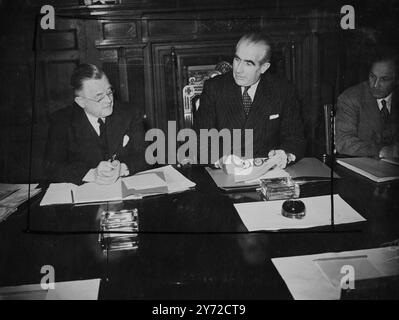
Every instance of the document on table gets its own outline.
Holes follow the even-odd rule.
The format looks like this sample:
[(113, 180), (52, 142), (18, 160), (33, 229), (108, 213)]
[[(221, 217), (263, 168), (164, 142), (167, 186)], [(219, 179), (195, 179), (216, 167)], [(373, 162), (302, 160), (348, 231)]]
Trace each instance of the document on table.
[(108, 185), (101, 185), (94, 183), (86, 183), (80, 186), (68, 183), (63, 183), (51, 184), (41, 202), (41, 206), (57, 204), (85, 203), (111, 201), (118, 201), (136, 199), (140, 199), (145, 196), (171, 193), (184, 191), (196, 186), (195, 184), (171, 166), (167, 166), (138, 173), (136, 175), (117, 180), (114, 184)]
[(386, 161), (371, 158), (363, 157), (359, 157), (355, 158), (347, 158), (337, 159), (337, 163), (343, 166), (376, 182), (384, 182), (399, 179), (399, 166)]
[(236, 181), (235, 176), (226, 174), (222, 169), (213, 169), (207, 167), (206, 170), (211, 177), (215, 183), (219, 188), (227, 190), (237, 188), (244, 188), (252, 186), (257, 187), (260, 183), (260, 179), (273, 178), (285, 177), (289, 175), (285, 170), (279, 169), (274, 169), (270, 170), (257, 179), (244, 181)]
[[(29, 184), (0, 184), (0, 190), (4, 197), (0, 201), (0, 207), (11, 207), (16, 208), (24, 202), (37, 194), (42, 190), (39, 188), (37, 189), (38, 184), (30, 184), (30, 191), (29, 188)], [(6, 197), (5, 194), (7, 193), (9, 194)]]
[(30, 198), (38, 194), (41, 190), (40, 188), (36, 189), (39, 184), (31, 184), (29, 189), (29, 184), (4, 184), (0, 183), (0, 222), (4, 220), (12, 213), (16, 211), (19, 206)]
[[(284, 200), (272, 201), (265, 201), (242, 203), (234, 205), (240, 217), (248, 231), (259, 231), (263, 230), (270, 231), (285, 229), (293, 229), (308, 228), (329, 225), (331, 222), (330, 195), (305, 198), (300, 199), (305, 203), (306, 216), (302, 219), (292, 219), (283, 216), (281, 212)], [(335, 224), (342, 224), (367, 221), (338, 195), (334, 195), (334, 218)]]
[(377, 278), (395, 276), (399, 274), (399, 247), (385, 247), (380, 248), (333, 253), (325, 253), (319, 254), (288, 257), (273, 258), (272, 262), (285, 282), (294, 299), (303, 300), (328, 300), (339, 299), (341, 290), (340, 282), (345, 273), (341, 273), (342, 266), (347, 265), (353, 266), (355, 273), (356, 280)]
[[(315, 158), (304, 158), (293, 165), (289, 166), (285, 169), (271, 169), (261, 176), (254, 179), (246, 179), (245, 176), (237, 177), (227, 174), (221, 169), (205, 168), (218, 187), (224, 190), (229, 191), (242, 188), (243, 189), (251, 187), (257, 187), (260, 183), (260, 179), (277, 178), (290, 176), (295, 179), (307, 178), (304, 182), (316, 182), (322, 180), (330, 179), (331, 172), (330, 168), (317, 159)], [(335, 178), (340, 178), (335, 172), (333, 176)]]
[(64, 282), (60, 282), (54, 283), (54, 289), (43, 289), (40, 284), (5, 287), (0, 288), (0, 300), (97, 300), (98, 296), (100, 281), (102, 279), (92, 279), (90, 280), (83, 280)]

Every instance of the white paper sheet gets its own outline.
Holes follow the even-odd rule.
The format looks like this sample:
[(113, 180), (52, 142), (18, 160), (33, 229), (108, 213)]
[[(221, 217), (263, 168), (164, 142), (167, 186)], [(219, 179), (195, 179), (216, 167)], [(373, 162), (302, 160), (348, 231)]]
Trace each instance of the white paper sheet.
[(43, 206), (57, 204), (65, 204), (72, 203), (72, 199), (71, 192), (76, 189), (77, 186), (71, 183), (54, 183), (50, 184), (44, 196), (41, 201), (40, 206)]
[(164, 180), (158, 175), (154, 173), (145, 173), (147, 174), (143, 174), (131, 176), (123, 179), (124, 182), (127, 188), (131, 189), (140, 190), (150, 189), (155, 188), (166, 187), (167, 185), (166, 181)]
[(55, 283), (54, 289), (42, 289), (41, 284), (25, 285), (0, 288), (0, 300), (97, 300), (98, 296), (100, 281), (102, 279), (92, 279), (90, 280), (83, 280), (63, 282), (59, 282)]
[[(142, 195), (131, 195), (122, 199), (122, 195), (121, 180), (117, 180), (113, 185), (100, 185), (93, 183), (86, 183), (80, 186), (69, 183), (55, 183), (50, 185), (40, 204), (41, 206), (57, 204), (84, 203), (95, 202), (128, 200), (135, 199), (139, 199), (143, 197)], [(171, 165), (138, 173), (137, 175), (121, 179), (131, 185), (153, 187), (154, 182), (158, 188), (160, 184), (166, 185), (170, 193), (184, 191), (195, 186), (195, 184), (171, 166)], [(161, 172), (165, 178), (165, 182), (156, 175), (150, 175), (147, 173)], [(153, 179), (154, 176), (158, 177), (157, 180)], [(151, 195), (161, 194), (163, 193), (154, 193)], [(71, 194), (73, 192), (73, 198)]]
[[(339, 299), (341, 290), (340, 285), (333, 285), (318, 265), (317, 260), (331, 258), (331, 264), (337, 264), (335, 259), (339, 260), (343, 258), (353, 257), (366, 256), (367, 262), (379, 273), (380, 277), (394, 276), (399, 274), (399, 247), (385, 247), (380, 248), (333, 253), (326, 253), (310, 255), (277, 258), (273, 258), (272, 261), (278, 271), (285, 282), (294, 299), (301, 300), (334, 300)], [(355, 264), (355, 280), (357, 275), (366, 274), (370, 276), (369, 270), (356, 270)], [(362, 268), (362, 261), (357, 266), (357, 268)]]
[(29, 191), (29, 184), (0, 184), (0, 189), (18, 189), (18, 190), (0, 201), (0, 207), (5, 207), (16, 208), (20, 205), (40, 192), (41, 190), (40, 188), (36, 189), (38, 185), (39, 184), (30, 184), (30, 194)]
[(170, 193), (183, 191), (195, 187), (196, 184), (185, 177), (185, 176), (175, 169), (170, 165), (162, 167), (145, 171), (144, 170), (145, 173), (152, 172), (161, 172), (164, 174), (167, 185)]
[[(285, 200), (271, 201), (266, 201), (243, 203), (234, 205), (241, 219), (248, 230), (249, 231), (271, 230), (290, 229), (308, 228), (328, 225), (331, 223), (330, 196), (326, 196), (312, 197), (299, 199), (304, 202), (306, 210), (306, 216), (302, 219), (293, 219), (285, 217), (281, 214), (282, 205)], [(334, 220), (335, 224), (341, 224), (365, 221), (365, 219), (359, 214), (338, 195), (334, 195)]]

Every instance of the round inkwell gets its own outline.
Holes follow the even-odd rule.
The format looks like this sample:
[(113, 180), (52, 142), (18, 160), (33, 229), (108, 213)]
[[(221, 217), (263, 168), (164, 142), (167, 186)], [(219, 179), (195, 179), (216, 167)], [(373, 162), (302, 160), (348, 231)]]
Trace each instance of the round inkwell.
[(305, 207), (304, 203), (300, 200), (285, 200), (282, 206), (282, 215), (285, 217), (295, 219), (301, 219), (305, 217)]

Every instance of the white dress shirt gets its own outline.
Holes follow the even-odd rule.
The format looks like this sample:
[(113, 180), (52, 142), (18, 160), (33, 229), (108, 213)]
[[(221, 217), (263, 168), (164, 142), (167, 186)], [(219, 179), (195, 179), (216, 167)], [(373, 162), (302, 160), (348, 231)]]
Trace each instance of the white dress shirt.
[(389, 112), (390, 114), (391, 112), (391, 107), (392, 93), (386, 97), (381, 99), (377, 99), (377, 103), (380, 111), (381, 111), (383, 107), (381, 101), (384, 100), (386, 101), (386, 105)]
[[(85, 113), (88, 119), (98, 136), (100, 136), (100, 129), (98, 121), (99, 118), (96, 117), (90, 114), (85, 111)], [(105, 122), (105, 118), (101, 118), (104, 122)]]
[[(254, 101), (254, 99), (257, 88), (258, 85), (260, 80), (258, 80), (255, 84), (251, 85), (247, 92), (248, 92), (249, 95), (252, 101)], [(242, 95), (245, 89), (245, 87), (241, 87), (241, 91)]]

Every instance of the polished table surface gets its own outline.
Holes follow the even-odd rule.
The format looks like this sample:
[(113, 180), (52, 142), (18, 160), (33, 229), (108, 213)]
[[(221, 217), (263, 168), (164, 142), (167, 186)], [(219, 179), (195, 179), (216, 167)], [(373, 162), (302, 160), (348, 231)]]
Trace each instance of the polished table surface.
[[(63, 205), (44, 207), (38, 206), (43, 194), (31, 200), (29, 208), (25, 206), (0, 224), (0, 286), (40, 283), (42, 265), (52, 265), (55, 270), (55, 282), (101, 278), (99, 299), (292, 299), (288, 289), (272, 263), (270, 258), (372, 248), (399, 238), (399, 212), (398, 183), (377, 184), (338, 166), (337, 171), (342, 178), (334, 181), (334, 192), (338, 194), (365, 218), (368, 222), (292, 231), (264, 232), (248, 233), (233, 205), (240, 202), (261, 201), (257, 192), (238, 193), (225, 193), (218, 189), (202, 167), (186, 167), (180, 171), (197, 184), (195, 190), (182, 193), (153, 197), (141, 200), (79, 206)], [(139, 247), (135, 250), (111, 252), (103, 251), (99, 244), (100, 216), (104, 209), (118, 210), (124, 208), (137, 208), (139, 213)], [(329, 194), (331, 187), (329, 182), (320, 182), (301, 186), (301, 197)]]

